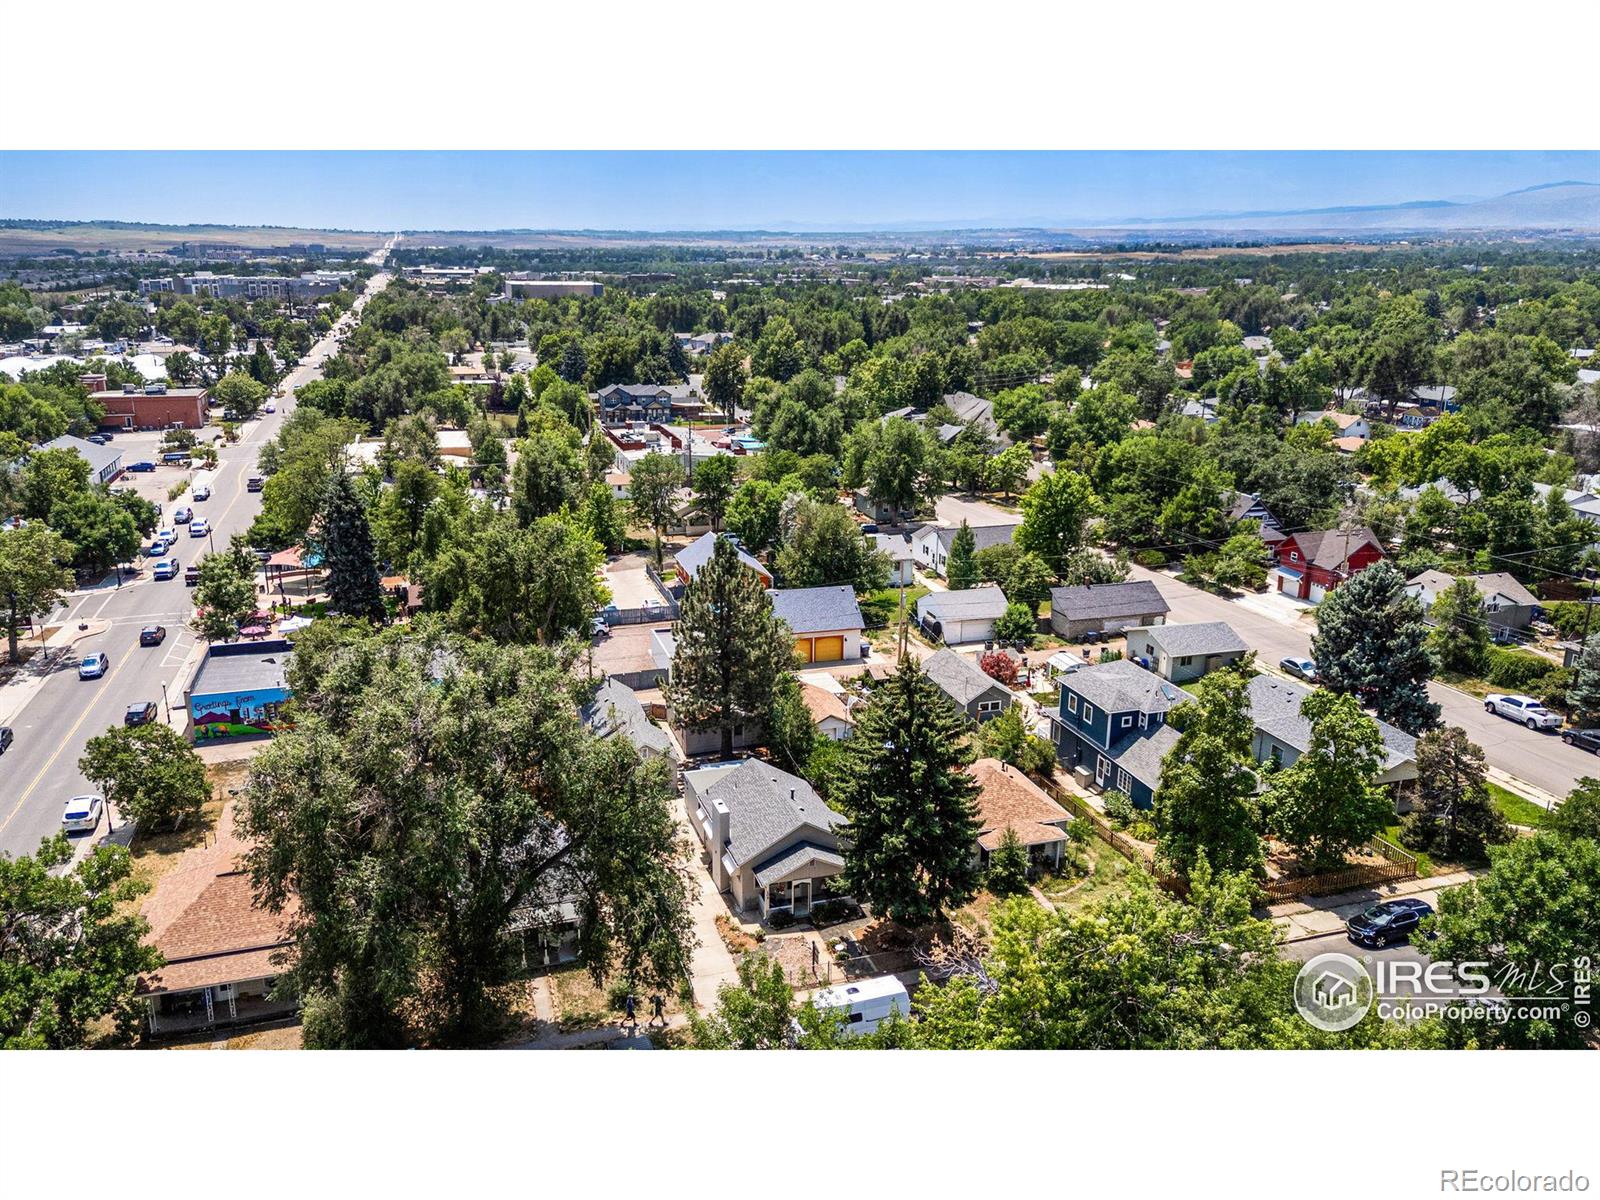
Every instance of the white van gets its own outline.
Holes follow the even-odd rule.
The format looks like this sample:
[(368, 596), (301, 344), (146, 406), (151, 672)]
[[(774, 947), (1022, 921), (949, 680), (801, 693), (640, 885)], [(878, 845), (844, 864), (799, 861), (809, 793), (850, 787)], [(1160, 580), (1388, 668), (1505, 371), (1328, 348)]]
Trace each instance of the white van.
[(842, 1014), (845, 1020), (844, 1031), (847, 1036), (858, 1036), (872, 1033), (895, 1012), (904, 1020), (910, 1016), (909, 995), (904, 986), (891, 974), (828, 987), (814, 994), (810, 1002), (822, 1011)]

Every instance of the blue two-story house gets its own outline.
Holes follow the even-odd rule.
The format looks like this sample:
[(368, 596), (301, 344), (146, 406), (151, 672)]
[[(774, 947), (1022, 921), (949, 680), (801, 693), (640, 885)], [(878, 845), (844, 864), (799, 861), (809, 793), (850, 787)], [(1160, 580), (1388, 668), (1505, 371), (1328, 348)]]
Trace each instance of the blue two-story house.
[(1051, 733), (1060, 760), (1070, 769), (1081, 769), (1091, 774), (1097, 787), (1118, 790), (1129, 796), (1137, 808), (1149, 809), (1161, 778), (1161, 763), (1178, 740), (1178, 732), (1166, 723), (1170, 710), (1194, 698), (1182, 689), (1128, 660), (1118, 660), (1085, 667), (1062, 676), (1059, 711), (1050, 715)]

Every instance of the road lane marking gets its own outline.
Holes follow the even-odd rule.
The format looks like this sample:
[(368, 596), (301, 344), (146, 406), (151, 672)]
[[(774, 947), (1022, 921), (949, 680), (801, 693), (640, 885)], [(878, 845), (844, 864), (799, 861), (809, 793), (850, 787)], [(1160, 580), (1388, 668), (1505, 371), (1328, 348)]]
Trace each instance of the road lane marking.
[[(92, 699), (62, 739), (56, 750), (41, 768), (0, 826), (0, 833), (5, 830), (35, 790), (47, 772), (53, 768), (61, 755), (93, 710), (96, 700)], [(119, 658), (109, 671), (96, 682), (106, 684), (117, 674), (126, 658)], [(96, 698), (104, 693), (104, 688), (96, 688)]]

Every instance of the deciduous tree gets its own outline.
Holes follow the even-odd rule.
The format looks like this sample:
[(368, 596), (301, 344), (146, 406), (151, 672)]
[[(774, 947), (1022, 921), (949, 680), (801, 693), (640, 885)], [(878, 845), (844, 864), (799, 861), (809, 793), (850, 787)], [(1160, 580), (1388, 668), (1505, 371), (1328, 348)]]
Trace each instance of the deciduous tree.
[(1255, 872), (1262, 862), (1258, 780), (1251, 753), (1254, 728), (1249, 709), (1247, 679), (1236, 671), (1213, 672), (1194, 685), (1195, 702), (1179, 706), (1168, 718), (1181, 735), (1164, 760), (1153, 804), (1160, 858), (1178, 873), (1189, 874), (1203, 858), (1226, 872)]
[(1308, 861), (1316, 871), (1341, 866), (1348, 851), (1367, 841), (1394, 820), (1394, 805), (1385, 791), (1373, 783), (1383, 766), (1384, 745), (1377, 726), (1353, 697), (1319, 689), (1303, 699), (1299, 714), (1311, 723), (1311, 744), (1292, 764), (1271, 775), (1263, 804), (1271, 831)]
[(197, 819), (210, 792), (203, 763), (186, 740), (165, 722), (151, 722), (137, 727), (117, 726), (89, 740), (78, 764), (80, 772), (103, 792), (111, 806), (146, 832), (180, 826), (188, 819)]

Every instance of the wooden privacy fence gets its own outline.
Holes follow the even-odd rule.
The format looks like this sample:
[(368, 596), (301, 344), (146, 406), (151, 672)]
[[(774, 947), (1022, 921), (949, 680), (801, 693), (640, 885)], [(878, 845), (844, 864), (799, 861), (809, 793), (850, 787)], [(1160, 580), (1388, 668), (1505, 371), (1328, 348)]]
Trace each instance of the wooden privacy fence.
[(1417, 876), (1417, 860), (1415, 856), (1381, 838), (1375, 838), (1364, 847), (1370, 853), (1384, 860), (1382, 864), (1364, 864), (1315, 875), (1272, 881), (1262, 885), (1262, 902), (1268, 905), (1307, 896), (1324, 895), (1411, 879)]

